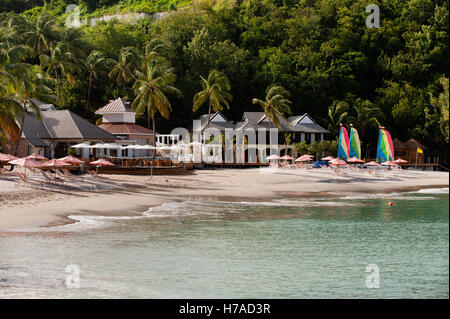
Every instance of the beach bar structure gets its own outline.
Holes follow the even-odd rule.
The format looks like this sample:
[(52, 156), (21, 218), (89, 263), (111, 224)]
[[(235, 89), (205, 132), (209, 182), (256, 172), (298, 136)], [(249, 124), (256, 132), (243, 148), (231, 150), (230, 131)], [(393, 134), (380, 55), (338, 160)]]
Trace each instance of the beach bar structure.
[[(278, 151), (280, 156), (289, 155), (295, 157), (298, 155), (295, 149), (295, 143), (304, 142), (308, 144), (318, 141), (323, 141), (326, 134), (330, 133), (330, 132), (315, 122), (310, 115), (306, 114), (295, 116), (291, 116), (284, 119), (280, 119), (280, 126), (278, 136)], [(259, 128), (264, 128), (268, 130), (275, 127), (273, 123), (269, 124), (269, 120), (264, 112), (244, 112), (241, 122), (236, 123), (236, 130), (241, 131), (250, 128), (257, 130)], [(265, 154), (261, 156), (269, 156), (269, 145), (267, 145)], [(290, 142), (286, 141), (286, 135), (290, 134)], [(267, 133), (266, 140), (267, 144), (269, 144), (269, 133)], [(246, 149), (257, 146), (249, 144)]]
[[(427, 147), (423, 145), (416, 140), (412, 138), (403, 143), (399, 139), (395, 138), (393, 142), (395, 153), (395, 159), (400, 158), (407, 160), (411, 164), (416, 163), (416, 159), (418, 164), (425, 164), (425, 152), (427, 149)], [(424, 153), (419, 153), (416, 151), (420, 148)]]
[[(96, 111), (95, 113), (102, 116), (102, 120), (98, 127), (115, 136), (116, 140), (116, 143), (123, 145), (154, 145), (155, 137), (155, 132), (147, 128), (141, 126), (135, 123), (136, 119), (136, 112), (131, 109), (130, 103), (118, 97), (116, 100), (110, 100), (108, 104)], [(153, 151), (145, 150), (128, 149), (124, 150), (119, 150), (114, 154), (120, 158), (129, 158), (150, 156)]]
[[(264, 141), (258, 141), (258, 137), (256, 137), (256, 144), (246, 143), (241, 149), (244, 154), (234, 154), (236, 158), (243, 159), (245, 163), (252, 163), (261, 162), (260, 158), (263, 159), (270, 155), (270, 145), (269, 128), (275, 128), (273, 123), (269, 124), (269, 120), (264, 112), (244, 112), (240, 122), (234, 123), (229, 120), (220, 112), (211, 114), (209, 125), (207, 120), (208, 116), (207, 114), (200, 116), (197, 120), (200, 124), (199, 129), (197, 126), (196, 131), (204, 132), (207, 127), (217, 129), (223, 134), (226, 129), (233, 129), (237, 132), (244, 132), (249, 129), (253, 129), (256, 133), (259, 128), (267, 129), (267, 133)], [(273, 146), (281, 156), (288, 155), (295, 157), (298, 155), (295, 149), (295, 143), (301, 142), (310, 143), (317, 141), (323, 141), (326, 134), (331, 133), (315, 122), (309, 114), (306, 113), (302, 115), (288, 117), (286, 120), (280, 119), (280, 128), (278, 134), (278, 144)], [(290, 134), (290, 141), (286, 141), (285, 134)], [(253, 158), (248, 154), (256, 153), (257, 157)], [(205, 158), (211, 154), (203, 154)], [(202, 142), (206, 143), (203, 137)]]
[[(22, 135), (19, 142), (17, 156), (24, 157), (36, 153), (44, 156), (48, 158), (67, 156), (69, 147), (76, 144), (84, 142), (91, 143), (102, 143), (113, 142), (117, 137), (100, 128), (79, 116), (68, 110), (56, 110), (52, 104), (44, 104), (37, 101), (41, 119), (37, 119), (36, 113), (29, 108), (25, 115)], [(10, 143), (3, 146), (3, 150), (8, 153), (15, 153), (15, 143)], [(88, 158), (89, 154), (78, 154)]]

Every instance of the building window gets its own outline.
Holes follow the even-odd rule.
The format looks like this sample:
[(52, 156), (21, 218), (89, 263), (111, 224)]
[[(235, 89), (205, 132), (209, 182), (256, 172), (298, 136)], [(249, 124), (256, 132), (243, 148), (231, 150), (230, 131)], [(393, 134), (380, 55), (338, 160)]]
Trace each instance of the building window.
[(311, 142), (311, 133), (305, 133), (305, 142), (308, 144), (312, 143)]

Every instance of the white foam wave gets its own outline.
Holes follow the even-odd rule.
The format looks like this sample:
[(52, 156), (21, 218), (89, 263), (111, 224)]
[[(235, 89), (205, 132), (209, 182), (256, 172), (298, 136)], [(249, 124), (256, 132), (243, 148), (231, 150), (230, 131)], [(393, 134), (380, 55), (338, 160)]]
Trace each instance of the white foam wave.
[(143, 218), (143, 216), (108, 216), (86, 215), (69, 215), (68, 218), (69, 218), (75, 221), (72, 223), (39, 229), (42, 231), (82, 231), (90, 229), (101, 228), (111, 224), (112, 221), (117, 220), (123, 220), (136, 219)]
[(449, 188), (429, 188), (425, 189), (421, 189), (417, 191), (412, 192), (410, 193), (428, 194), (449, 194)]
[[(102, 228), (111, 225), (116, 221), (140, 219), (145, 218), (156, 218), (215, 217), (220, 217), (226, 214), (241, 213), (245, 213), (250, 208), (277, 207), (334, 207), (361, 206), (365, 204), (357, 200), (367, 200), (380, 198), (393, 200), (427, 200), (436, 198), (431, 196), (412, 196), (414, 193), (433, 194), (448, 193), (448, 188), (437, 188), (433, 189), (425, 189), (414, 192), (399, 193), (353, 194), (339, 197), (335, 200), (325, 200), (321, 198), (281, 199), (270, 201), (245, 201), (237, 202), (215, 201), (198, 201), (192, 200), (167, 202), (155, 207), (151, 207), (141, 215), (133, 216), (110, 216), (88, 215), (70, 215), (68, 217), (75, 221), (74, 223), (46, 228), (39, 230), (54, 231), (79, 231), (97, 228)], [(343, 195), (343, 193), (334, 193), (336, 194)]]

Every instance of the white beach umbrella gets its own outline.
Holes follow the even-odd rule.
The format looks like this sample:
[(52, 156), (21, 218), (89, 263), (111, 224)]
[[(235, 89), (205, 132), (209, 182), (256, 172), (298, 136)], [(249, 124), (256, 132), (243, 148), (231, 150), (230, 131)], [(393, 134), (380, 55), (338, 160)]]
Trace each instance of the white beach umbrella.
[(147, 150), (156, 150), (157, 148), (157, 147), (150, 145), (138, 145), (136, 149)]
[(87, 143), (81, 143), (79, 144), (77, 144), (69, 147), (73, 148), (90, 148), (93, 146)]
[(97, 149), (101, 149), (108, 148), (108, 144), (99, 143), (91, 146), (90, 147), (90, 148)]
[(170, 149), (175, 150), (181, 150), (186, 148), (183, 146), (178, 145), (174, 145), (170, 147), (172, 148)]
[(137, 149), (138, 145), (127, 145), (129, 146), (121, 147), (121, 149)]
[(110, 149), (121, 149), (122, 146), (118, 144), (114, 143), (107, 143), (102, 145), (106, 146), (105, 147), (105, 148)]
[(171, 146), (160, 146), (156, 148), (159, 150), (173, 150), (173, 147)]

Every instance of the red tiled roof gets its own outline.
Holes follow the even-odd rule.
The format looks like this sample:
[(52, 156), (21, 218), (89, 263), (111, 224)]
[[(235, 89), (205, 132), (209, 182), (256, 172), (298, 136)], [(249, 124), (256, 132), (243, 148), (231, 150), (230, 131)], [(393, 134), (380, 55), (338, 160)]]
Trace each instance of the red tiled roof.
[(98, 126), (102, 129), (112, 134), (153, 134), (155, 133), (151, 130), (133, 123), (102, 123)]
[(133, 111), (130, 107), (130, 103), (125, 101), (121, 98), (119, 98), (113, 101), (110, 100), (110, 103), (95, 112), (97, 114), (112, 113), (133, 112)]

